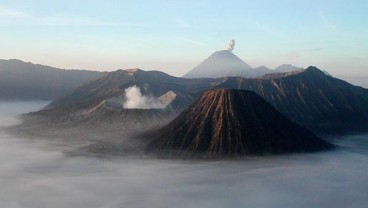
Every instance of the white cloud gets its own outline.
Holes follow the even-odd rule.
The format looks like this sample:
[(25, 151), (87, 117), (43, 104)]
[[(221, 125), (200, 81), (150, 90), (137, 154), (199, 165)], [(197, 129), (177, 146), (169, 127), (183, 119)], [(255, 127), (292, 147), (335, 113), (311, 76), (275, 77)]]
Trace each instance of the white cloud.
[(0, 17), (4, 18), (8, 17), (9, 18), (21, 18), (29, 16), (24, 12), (19, 10), (10, 9), (1, 7), (0, 8)]
[(55, 14), (57, 15), (41, 17), (39, 18), (35, 17), (35, 24), (43, 25), (64, 26), (110, 26), (115, 25), (114, 23), (101, 21), (88, 17), (82, 16), (78, 16), (59, 14)]
[[(108, 26), (119, 25), (113, 22), (99, 20), (91, 17), (85, 16), (73, 15), (65, 14), (59, 13), (61, 14), (55, 14), (47, 16), (35, 15), (24, 11), (2, 7), (0, 5), (0, 24), (7, 25), (13, 24), (22, 25), (36, 25), (59, 26)], [(130, 24), (125, 26), (131, 26)]]

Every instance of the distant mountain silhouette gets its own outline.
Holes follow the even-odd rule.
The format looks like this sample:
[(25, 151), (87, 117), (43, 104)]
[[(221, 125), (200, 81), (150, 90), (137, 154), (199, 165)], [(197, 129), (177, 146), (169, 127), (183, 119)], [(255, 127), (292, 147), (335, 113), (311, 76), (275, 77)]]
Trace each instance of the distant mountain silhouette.
[(333, 146), (319, 138), (311, 132), (291, 122), (263, 99), (255, 93), (250, 91), (240, 90), (219, 89), (206, 91), (199, 99), (170, 123), (149, 136), (152, 140), (149, 144), (147, 149), (151, 152), (155, 152), (163, 156), (172, 157), (176, 157), (178, 152), (186, 156), (190, 156), (194, 153), (204, 153), (204, 158), (211, 158), (220, 156), (278, 154), (324, 150)]
[[(57, 114), (58, 116), (69, 115), (79, 111), (93, 108), (105, 100), (116, 97), (123, 96), (126, 88), (136, 85), (141, 89), (143, 94), (149, 94), (158, 98), (171, 90), (178, 95), (169, 106), (179, 112), (190, 105), (203, 91), (214, 88), (243, 89), (255, 92), (266, 100), (289, 119), (298, 124), (318, 132), (339, 133), (351, 131), (368, 131), (368, 90), (361, 87), (354, 86), (344, 81), (326, 75), (320, 70), (314, 67), (309, 68), (295, 72), (268, 75), (255, 79), (249, 79), (241, 77), (231, 77), (199, 79), (190, 79), (174, 77), (158, 71), (128, 70), (120, 70), (112, 72), (101, 78), (81, 86), (68, 94), (53, 101), (47, 108), (37, 113), (51, 116)], [(81, 115), (76, 113), (75, 116)]]
[(37, 64), (27, 63), (16, 59), (6, 60), (0, 60), (0, 100), (33, 100), (37, 99), (46, 100), (50, 100), (64, 95), (69, 91), (85, 83), (97, 79), (105, 74), (101, 72), (82, 70), (65, 70)]
[(288, 72), (272, 73), (265, 74), (261, 76), (256, 77), (259, 79), (277, 79), (289, 76), (298, 74), (304, 72), (305, 70), (301, 69), (303, 70), (292, 71)]
[(188, 78), (213, 78), (231, 76), (237, 76), (246, 75), (253, 68), (245, 63), (245, 62), (228, 50), (221, 50), (214, 53), (201, 63), (183, 76), (183, 77)]
[(182, 77), (187, 78), (209, 78), (230, 77), (234, 77), (257, 78), (267, 74), (281, 73), (298, 71), (303, 69), (292, 65), (288, 64), (284, 64), (272, 70), (265, 66), (261, 66), (254, 69), (237, 56), (231, 51), (227, 50), (221, 50), (215, 52), (197, 66), (188, 72)]
[(290, 75), (295, 74), (304, 69), (287, 64), (284, 64), (272, 70), (267, 67), (263, 66), (258, 67), (251, 70), (246, 74), (242, 75), (238, 75), (247, 78), (259, 78), (263, 79), (264, 78), (268, 79), (271, 77), (281, 77)]
[(261, 66), (256, 68), (255, 68), (247, 73), (245, 76), (247, 78), (255, 78), (260, 77), (266, 74), (270, 74), (275, 72), (274, 71), (270, 69), (265, 66)]
[(289, 64), (284, 64), (282, 65), (281, 65), (277, 67), (274, 69), (273, 70), (274, 73), (280, 73), (287, 72), (298, 71), (304, 68), (297, 67)]

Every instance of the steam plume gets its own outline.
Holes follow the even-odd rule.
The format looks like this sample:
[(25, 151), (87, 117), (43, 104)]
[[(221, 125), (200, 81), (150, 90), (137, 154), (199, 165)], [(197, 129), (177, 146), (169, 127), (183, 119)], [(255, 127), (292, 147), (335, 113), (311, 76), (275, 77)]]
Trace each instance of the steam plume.
[(228, 43), (228, 48), (226, 49), (230, 51), (234, 50), (235, 44), (235, 40), (231, 39)]
[(133, 86), (126, 89), (125, 90), (126, 101), (123, 103), (124, 108), (129, 109), (161, 109), (166, 107), (166, 104), (163, 103), (158, 99), (154, 97), (150, 96), (145, 96), (141, 94), (140, 88), (136, 86)]

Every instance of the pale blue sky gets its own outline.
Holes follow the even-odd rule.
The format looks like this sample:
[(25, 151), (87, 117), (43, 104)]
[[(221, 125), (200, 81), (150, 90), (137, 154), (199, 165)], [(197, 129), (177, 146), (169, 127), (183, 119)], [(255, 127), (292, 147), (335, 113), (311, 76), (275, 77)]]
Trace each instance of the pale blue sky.
[(271, 1), (221, 0), (135, 0), (127, 1), (68, 0), (59, 1), (45, 0), (8, 0), (0, 0), (0, 58), (5, 59), (13, 58), (65, 68), (81, 68), (110, 71), (120, 68), (139, 67), (145, 69), (158, 69), (173, 75), (180, 76), (193, 67), (216, 50), (224, 49), (229, 39), (235, 39), (236, 43), (234, 53), (254, 67), (265, 65), (272, 68), (284, 63), (288, 63), (303, 67), (314, 65), (335, 75), (350, 80), (354, 77), (361, 82), (368, 80), (368, 1), (348, 0), (277, 0)]

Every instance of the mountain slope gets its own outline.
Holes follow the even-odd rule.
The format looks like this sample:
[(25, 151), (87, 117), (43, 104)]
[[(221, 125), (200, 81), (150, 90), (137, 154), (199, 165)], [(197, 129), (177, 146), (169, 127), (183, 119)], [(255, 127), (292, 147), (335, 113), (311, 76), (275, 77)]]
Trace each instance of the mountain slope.
[[(123, 96), (126, 88), (130, 87), (135, 85), (141, 89), (143, 96), (148, 94), (157, 97), (158, 97), (170, 91), (173, 91), (178, 94), (181, 95), (180, 98), (191, 97), (190, 93), (196, 93), (205, 88), (210, 88), (211, 84), (211, 80), (207, 79), (193, 79), (193, 80), (175, 77), (169, 75), (159, 71), (144, 71), (140, 69), (129, 69), (127, 70), (119, 70), (109, 73), (105, 76), (77, 88), (68, 94), (55, 100), (48, 105), (46, 109), (62, 109), (75, 110), (93, 107), (94, 106), (109, 98)], [(192, 99), (182, 99), (183, 102), (187, 100), (192, 101)], [(183, 103), (182, 104), (188, 105), (191, 103)]]
[(197, 101), (166, 126), (151, 135), (153, 139), (148, 146), (148, 151), (153, 151), (171, 157), (175, 157), (175, 151), (183, 151), (184, 154), (200, 153), (204, 153), (206, 158), (211, 158), (220, 155), (232, 156), (236, 155), (277, 154), (323, 150), (333, 147), (309, 131), (291, 122), (263, 99), (253, 92), (241, 90), (237, 90), (219, 89), (206, 91)]
[(0, 60), (0, 100), (36, 100), (34, 99), (50, 100), (64, 95), (69, 91), (85, 83), (97, 79), (105, 74), (101, 72), (81, 70), (64, 70), (47, 66), (23, 62), (23, 61), (13, 59), (11, 60)]
[(141, 89), (143, 94), (148, 94), (158, 97), (170, 91), (174, 92), (179, 96), (169, 106), (179, 110), (189, 106), (193, 101), (203, 91), (214, 88), (242, 89), (256, 92), (292, 121), (315, 131), (334, 133), (342, 133), (345, 131), (364, 131), (368, 130), (368, 90), (360, 87), (354, 86), (346, 82), (326, 75), (321, 71), (313, 66), (301, 71), (270, 75), (266, 75), (262, 78), (250, 79), (239, 77), (232, 77), (212, 79), (189, 79), (174, 77), (158, 71), (128, 70), (120, 70), (109, 74), (97, 80), (84, 85), (75, 90), (67, 95), (56, 100), (49, 105), (47, 110), (37, 112), (40, 114), (50, 115), (50, 111), (59, 111), (63, 113), (71, 113), (92, 108), (98, 105), (106, 99), (123, 96), (126, 88), (136, 85)]
[(270, 79), (259, 79), (229, 78), (215, 88), (221, 88), (242, 89), (254, 91), (269, 102), (288, 118), (297, 123), (315, 130), (334, 132), (345, 131), (343, 130), (361, 131), (368, 130), (368, 104), (367, 99), (368, 91), (350, 84), (346, 82), (326, 75), (320, 70), (315, 67), (308, 67), (306, 70), (286, 76), (280, 77), (270, 77)]
[(183, 77), (188, 78), (213, 78), (231, 76), (243, 76), (249, 72), (253, 68), (245, 63), (245, 62), (228, 50), (221, 50), (214, 53), (201, 63), (183, 76)]

